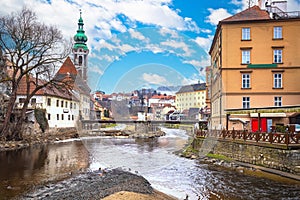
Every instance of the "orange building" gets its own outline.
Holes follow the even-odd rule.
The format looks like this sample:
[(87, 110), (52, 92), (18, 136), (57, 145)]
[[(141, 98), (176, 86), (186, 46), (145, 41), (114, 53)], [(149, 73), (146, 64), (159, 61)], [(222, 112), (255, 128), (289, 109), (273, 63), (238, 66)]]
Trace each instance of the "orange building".
[(210, 51), (211, 61), (210, 74), (211, 80), (210, 84), (211, 90), (211, 128), (214, 129), (246, 129), (254, 131), (260, 130), (265, 131), (270, 131), (271, 126), (284, 125), (291, 123), (300, 123), (300, 44), (300, 12), (287, 12), (283, 10), (285, 1), (280, 1), (280, 8), (276, 6), (276, 1), (269, 5), (263, 3), (264, 9), (258, 6), (254, 6), (223, 20), (219, 22)]

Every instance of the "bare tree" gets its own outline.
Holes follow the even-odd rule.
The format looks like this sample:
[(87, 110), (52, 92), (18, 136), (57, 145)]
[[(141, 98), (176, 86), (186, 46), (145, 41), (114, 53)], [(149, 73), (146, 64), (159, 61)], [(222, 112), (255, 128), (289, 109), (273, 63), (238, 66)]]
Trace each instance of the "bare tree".
[[(70, 42), (66, 41), (57, 27), (50, 25), (46, 25), (38, 21), (36, 14), (31, 10), (25, 7), (20, 12), (16, 12), (9, 15), (0, 17), (0, 47), (7, 59), (10, 70), (5, 77), (1, 77), (0, 82), (7, 82), (10, 86), (10, 99), (7, 106), (4, 120), (0, 135), (3, 138), (7, 140), (22, 140), (22, 127), (24, 123), (26, 115), (26, 111), (31, 98), (36, 94), (38, 90), (45, 87), (50, 84), (53, 84), (52, 78), (54, 74), (56, 64), (66, 58), (70, 51)], [(17, 120), (13, 123), (11, 119), (14, 109), (17, 97), (18, 87), (23, 80), (26, 84), (26, 93), (24, 103)], [(44, 81), (38, 81), (42, 79)]]

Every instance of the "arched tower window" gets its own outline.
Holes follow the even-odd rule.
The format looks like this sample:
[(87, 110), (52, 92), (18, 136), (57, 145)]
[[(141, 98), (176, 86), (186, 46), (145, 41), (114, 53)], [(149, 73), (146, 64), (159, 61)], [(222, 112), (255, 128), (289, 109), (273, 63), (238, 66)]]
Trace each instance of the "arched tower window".
[(83, 62), (82, 56), (79, 56), (79, 63), (77, 63), (81, 66), (82, 66), (82, 62)]

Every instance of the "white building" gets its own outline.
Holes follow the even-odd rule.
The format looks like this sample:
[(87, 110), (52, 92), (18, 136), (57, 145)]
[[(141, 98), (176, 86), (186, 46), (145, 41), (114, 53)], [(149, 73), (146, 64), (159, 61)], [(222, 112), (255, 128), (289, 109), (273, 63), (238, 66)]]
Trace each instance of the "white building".
[[(76, 123), (79, 118), (79, 102), (70, 92), (65, 89), (58, 89), (55, 87), (50, 85), (41, 89), (31, 98), (28, 106), (28, 110), (41, 109), (45, 110), (45, 116), (48, 121), (49, 128), (58, 128), (75, 127)], [(20, 83), (16, 103), (16, 108), (22, 109), (25, 99), (26, 91), (24, 86), (25, 82)]]

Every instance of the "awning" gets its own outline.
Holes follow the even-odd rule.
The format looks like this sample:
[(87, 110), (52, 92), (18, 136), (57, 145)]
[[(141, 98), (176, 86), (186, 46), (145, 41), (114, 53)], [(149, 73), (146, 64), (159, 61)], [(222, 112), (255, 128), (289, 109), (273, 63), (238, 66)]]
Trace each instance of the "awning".
[(277, 66), (277, 64), (250, 64), (246, 67), (249, 68), (276, 68)]
[(230, 121), (239, 121), (244, 124), (247, 122), (239, 118), (229, 118)]
[[(272, 118), (273, 117), (286, 117), (286, 113), (260, 113), (260, 117), (268, 117)], [(253, 118), (258, 117), (258, 113), (250, 113), (250, 117), (255, 117)]]

